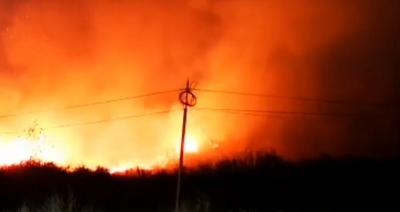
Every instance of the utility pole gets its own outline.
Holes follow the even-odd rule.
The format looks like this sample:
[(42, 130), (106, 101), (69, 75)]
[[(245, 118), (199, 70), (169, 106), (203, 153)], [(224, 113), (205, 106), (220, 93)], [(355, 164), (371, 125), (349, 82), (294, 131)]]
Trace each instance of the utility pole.
[(188, 107), (192, 107), (196, 105), (197, 101), (196, 96), (192, 93), (192, 89), (194, 89), (194, 84), (189, 83), (188, 79), (186, 83), (186, 88), (180, 92), (179, 98), (184, 107), (183, 116), (182, 135), (181, 139), (180, 152), (179, 162), (178, 175), (177, 183), (176, 196), (175, 208), (175, 212), (179, 212), (180, 200), (180, 196), (181, 178), (183, 166), (185, 137), (186, 133), (186, 129), (187, 115)]

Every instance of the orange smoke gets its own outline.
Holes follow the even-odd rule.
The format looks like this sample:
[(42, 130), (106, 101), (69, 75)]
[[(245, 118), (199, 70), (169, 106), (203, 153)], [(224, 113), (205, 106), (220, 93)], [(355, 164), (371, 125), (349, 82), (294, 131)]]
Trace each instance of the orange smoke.
[[(374, 16), (375, 6), (372, 1), (355, 1), (351, 3), (332, 1), (321, 2), (302, 0), (289, 2), (252, 0), (240, 1), (197, 0), (101, 1), (81, 0), (71, 1), (26, 1), (3, 0), (0, 5), (0, 116), (83, 104), (160, 91), (182, 89), (187, 78), (198, 81), (198, 87), (223, 90), (328, 99), (352, 99), (365, 92), (365, 98), (381, 98), (387, 100), (393, 96), (394, 77), (389, 74), (379, 77), (360, 75), (357, 67), (370, 57), (361, 54), (375, 51), (381, 44), (365, 51), (362, 47), (375, 43), (366, 38), (358, 43), (349, 41), (363, 33), (372, 34), (375, 20), (386, 20)], [(175, 159), (181, 136), (182, 115), (177, 91), (164, 94), (64, 110), (0, 118), (0, 125), (1, 164), (7, 164), (31, 158), (31, 146), (39, 141), (16, 140), (16, 136), (25, 136), (21, 132), (37, 119), (49, 146), (38, 157), (64, 164), (113, 167), (148, 166)], [(219, 113), (195, 108), (226, 108), (291, 111), (323, 111), (337, 108), (312, 103), (201, 92), (195, 91), (199, 103), (189, 112), (186, 152), (198, 152), (206, 157), (216, 158), (248, 149), (275, 149), (286, 157), (297, 157), (325, 152), (339, 153), (356, 149), (361, 145), (350, 146), (342, 139), (362, 140), (371, 136), (348, 138), (349, 133), (358, 137), (358, 133), (344, 130), (359, 125), (355, 123), (339, 123), (326, 119), (310, 120), (287, 118), (255, 117)], [(168, 113), (86, 125), (75, 124), (115, 119), (127, 116), (145, 114), (173, 110)], [(342, 47), (347, 56), (360, 55), (352, 64), (343, 60)], [(362, 84), (379, 78), (372, 86), (378, 90), (367, 90)], [(347, 69), (334, 77), (329, 74), (337, 71), (327, 69), (336, 63), (337, 70)], [(74, 125), (70, 127), (53, 128), (53, 126)], [(18, 132), (8, 136), (1, 132)], [(221, 151), (214, 149), (217, 142)]]

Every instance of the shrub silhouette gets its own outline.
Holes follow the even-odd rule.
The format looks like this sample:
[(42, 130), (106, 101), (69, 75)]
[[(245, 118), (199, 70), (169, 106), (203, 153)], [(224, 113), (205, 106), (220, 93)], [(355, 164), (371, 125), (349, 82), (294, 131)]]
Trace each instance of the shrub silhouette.
[[(382, 161), (351, 157), (342, 158), (322, 157), (317, 159), (297, 162), (287, 161), (274, 152), (253, 152), (237, 158), (226, 159), (186, 169), (182, 177), (182, 199), (187, 207), (195, 207), (200, 202), (211, 211), (238, 211), (242, 209), (257, 211), (340, 211), (352, 209), (359, 210), (371, 210), (375, 208), (380, 211), (395, 211), (400, 209), (395, 195), (400, 188), (399, 183), (400, 175), (397, 170), (400, 164), (398, 159)], [(72, 170), (68, 167), (58, 167), (51, 163), (44, 163), (32, 160), (22, 164), (8, 167), (3, 167), (0, 171), (0, 211), (9, 210), (15, 210), (25, 202), (30, 208), (38, 208), (45, 204), (47, 199), (57, 193), (61, 198), (73, 192), (76, 206), (81, 207), (88, 205), (105, 211), (164, 211), (168, 209), (173, 209), (176, 185), (176, 170), (163, 170), (159, 169), (151, 171), (140, 169), (132, 169), (124, 175), (110, 175), (107, 169), (98, 167), (95, 171), (82, 167)]]

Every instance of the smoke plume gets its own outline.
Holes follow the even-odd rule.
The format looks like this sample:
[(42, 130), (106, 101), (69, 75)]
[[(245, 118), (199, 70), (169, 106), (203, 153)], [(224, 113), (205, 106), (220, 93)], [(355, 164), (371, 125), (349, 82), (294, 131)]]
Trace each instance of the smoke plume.
[[(324, 1), (302, 0), (291, 1), (235, 0), (202, 0), (94, 1), (2, 0), (0, 4), (0, 110), (3, 115), (82, 104), (160, 91), (182, 89), (187, 78), (198, 82), (197, 88), (265, 94), (286, 97), (295, 97), (353, 102), (363, 102), (363, 104), (341, 104), (318, 101), (299, 101), (287, 99), (253, 97), (195, 91), (199, 102), (189, 113), (189, 132), (205, 138), (204, 144), (210, 140), (219, 141), (221, 150), (227, 154), (250, 149), (254, 150), (273, 149), (289, 158), (313, 157), (322, 153), (385, 156), (398, 154), (400, 118), (398, 113), (399, 93), (400, 29), (399, 2), (394, 0), (380, 1), (369, 0), (359, 1)], [(44, 130), (56, 148), (67, 149), (70, 163), (105, 164), (154, 161), (179, 142), (182, 118), (180, 111), (171, 113), (97, 124)], [(162, 95), (86, 107), (0, 119), (1, 132), (20, 131), (37, 119), (42, 128), (94, 121), (181, 108), (177, 93)], [(243, 114), (224, 114), (216, 111), (196, 110), (196, 108), (224, 108), (322, 113), (357, 113), (357, 117), (295, 115), (247, 116)]]

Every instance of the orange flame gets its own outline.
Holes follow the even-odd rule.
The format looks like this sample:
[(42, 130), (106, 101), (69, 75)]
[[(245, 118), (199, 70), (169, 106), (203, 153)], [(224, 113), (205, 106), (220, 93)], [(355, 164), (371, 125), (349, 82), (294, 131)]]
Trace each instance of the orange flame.
[(59, 165), (65, 165), (66, 159), (65, 152), (59, 149), (56, 149), (49, 145), (49, 144), (46, 140), (45, 136), (41, 135), (36, 141), (24, 138), (17, 138), (10, 142), (0, 142), (0, 166), (8, 166), (22, 163), (27, 161), (31, 159), (36, 159), (45, 162), (53, 162)]
[[(67, 159), (73, 157), (73, 150), (58, 148), (51, 146), (49, 142), (44, 135), (40, 135), (36, 140), (32, 138), (16, 138), (11, 141), (0, 140), (0, 166), (5, 167), (20, 164), (28, 161), (32, 159), (38, 160), (42, 162), (51, 162), (57, 165), (62, 166), (68, 165), (72, 167), (78, 167), (80, 164), (70, 164)], [(179, 156), (180, 146), (180, 142), (175, 142), (179, 145), (175, 152), (174, 158), (160, 157), (159, 163), (149, 164), (138, 164), (126, 163), (123, 165), (105, 166), (111, 174), (121, 173), (136, 167), (146, 170), (152, 170), (155, 165), (166, 165), (170, 160), (175, 159)], [(184, 153), (198, 153), (200, 144), (198, 138), (190, 133), (186, 139)], [(95, 167), (87, 167), (91, 169)]]
[(186, 137), (184, 148), (184, 152), (189, 153), (191, 153), (198, 152), (199, 148), (199, 144), (196, 138), (194, 137), (188, 137), (187, 139)]

